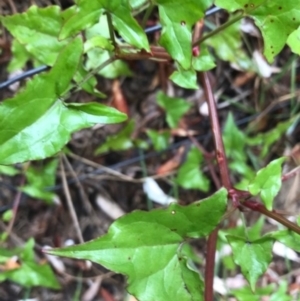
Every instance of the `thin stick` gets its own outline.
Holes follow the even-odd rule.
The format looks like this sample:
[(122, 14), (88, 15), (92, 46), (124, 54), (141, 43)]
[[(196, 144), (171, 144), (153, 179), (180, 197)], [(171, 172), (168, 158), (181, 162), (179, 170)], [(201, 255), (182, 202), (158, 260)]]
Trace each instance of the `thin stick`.
[[(16, 217), (18, 210), (22, 194), (22, 191), (19, 189), (15, 197), (12, 210), (13, 213), (12, 218), (9, 223), (6, 234), (8, 238), (10, 234), (11, 234)], [(21, 180), (20, 185), (21, 187), (24, 186), (25, 181), (25, 177), (23, 176)]]
[(242, 14), (240, 14), (234, 17), (230, 20), (218, 27), (214, 30), (194, 41), (193, 46), (196, 46), (202, 43), (209, 38), (213, 36), (214, 36), (230, 26), (236, 22), (242, 19), (245, 16)]
[(83, 187), (81, 183), (78, 178), (78, 177), (69, 161), (67, 157), (63, 154), (62, 156), (65, 163), (70, 171), (70, 172), (75, 180), (75, 182), (80, 192), (81, 196), (83, 200), (84, 205), (88, 213), (91, 213), (93, 209), (89, 201), (88, 196), (87, 196)]
[(113, 26), (111, 14), (108, 11), (106, 12), (107, 22), (109, 30), (110, 37), (114, 46), (116, 52), (118, 52), (118, 46), (115, 39)]
[(81, 231), (79, 223), (73, 204), (70, 193), (66, 178), (66, 176), (64, 166), (62, 161), (62, 157), (60, 157), (60, 161), (61, 175), (64, 193), (66, 198), (67, 203), (70, 214), (75, 227), (75, 229), (78, 239), (80, 243), (84, 243), (84, 240)]

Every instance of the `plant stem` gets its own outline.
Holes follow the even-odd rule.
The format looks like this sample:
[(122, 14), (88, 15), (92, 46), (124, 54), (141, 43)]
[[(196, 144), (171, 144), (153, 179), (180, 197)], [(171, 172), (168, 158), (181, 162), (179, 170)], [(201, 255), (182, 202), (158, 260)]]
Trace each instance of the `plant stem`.
[(20, 188), (23, 187), (25, 183), (25, 176), (22, 176), (20, 183), (20, 187), (18, 190), (18, 191), (15, 197), (12, 210), (13, 212), (12, 218), (9, 223), (6, 233), (7, 237), (11, 234), (14, 224), (20, 203), (22, 194), (22, 190)]
[(289, 172), (283, 175), (282, 176), (281, 178), (282, 182), (286, 181), (293, 177), (296, 177), (300, 172), (300, 166), (298, 166)]
[(241, 204), (246, 207), (252, 210), (252, 211), (256, 211), (261, 213), (275, 220), (281, 224), (285, 226), (292, 231), (293, 231), (300, 235), (300, 227), (294, 223), (285, 218), (279, 214), (273, 211), (270, 211), (268, 210), (261, 204), (252, 200), (247, 200), (241, 203)]
[(213, 283), (214, 279), (215, 259), (216, 245), (217, 241), (218, 233), (219, 228), (217, 227), (211, 232), (207, 241), (206, 255), (205, 274), (205, 283), (204, 300), (207, 301), (212, 301), (214, 300), (213, 295)]
[(223, 186), (229, 191), (232, 187), (229, 174), (228, 165), (222, 138), (222, 135), (218, 118), (216, 104), (210, 81), (206, 72), (201, 73), (201, 78), (206, 98), (208, 105), (212, 131), (215, 148), (216, 157), (220, 172), (221, 181)]
[(77, 86), (75, 90), (70, 92), (72, 93), (80, 91), (82, 89), (81, 86), (96, 74), (101, 70), (105, 68), (108, 65), (116, 60), (116, 57), (114, 56), (112, 56), (97, 67), (85, 76), (81, 81), (77, 83)]
[(154, 5), (152, 4), (150, 4), (147, 9), (144, 16), (143, 17), (142, 23), (141, 25), (143, 29), (145, 27), (150, 15), (152, 12), (154, 8)]
[(240, 20), (244, 17), (244, 15), (243, 13), (237, 15), (225, 23), (218, 27), (214, 30), (205, 35), (198, 39), (193, 43), (193, 46), (196, 46), (202, 43), (209, 38), (213, 36), (214, 36), (230, 26), (236, 22)]
[(115, 49), (116, 53), (118, 53), (118, 46), (115, 39), (113, 26), (112, 22), (112, 18), (110, 13), (108, 12), (106, 12), (107, 22), (109, 30), (109, 34)]
[[(211, 126), (215, 147), (215, 151), (216, 157), (220, 172), (221, 182), (224, 187), (230, 192), (232, 186), (230, 180), (229, 173), (225, 151), (223, 143), (221, 131), (219, 122), (218, 118), (216, 105), (210, 81), (206, 72), (200, 74), (209, 110), (209, 114), (211, 122)], [(215, 256), (218, 233), (218, 226), (214, 231), (210, 233), (207, 243), (206, 259), (205, 276), (205, 301), (213, 301), (213, 282), (214, 278)]]

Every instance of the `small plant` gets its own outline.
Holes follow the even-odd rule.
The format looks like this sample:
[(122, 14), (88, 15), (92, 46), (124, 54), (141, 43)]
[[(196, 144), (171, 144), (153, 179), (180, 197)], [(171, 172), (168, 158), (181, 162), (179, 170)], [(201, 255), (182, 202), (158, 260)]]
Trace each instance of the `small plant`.
[[(112, 107), (96, 102), (84, 103), (72, 102), (73, 93), (83, 90), (99, 99), (105, 95), (96, 88), (96, 73), (111, 78), (131, 74), (125, 61), (144, 59), (174, 61), (175, 69), (170, 78), (175, 84), (188, 89), (197, 89), (200, 78), (208, 105), (215, 150), (215, 159), (219, 169), (220, 180), (212, 185), (219, 189), (210, 196), (187, 206), (176, 204), (147, 212), (135, 211), (115, 220), (106, 235), (86, 243), (65, 248), (46, 250), (49, 254), (93, 261), (113, 271), (126, 275), (128, 282), (128, 291), (142, 301), (179, 300), (183, 301), (200, 300), (212, 301), (215, 256), (218, 230), (233, 212), (246, 209), (258, 212), (278, 222), (288, 229), (261, 234), (261, 227), (241, 227), (234, 234), (224, 229), (220, 235), (232, 248), (233, 258), (254, 291), (257, 280), (263, 275), (272, 259), (272, 248), (275, 241), (279, 241), (298, 251), (300, 227), (273, 210), (273, 201), (280, 189), (282, 180), (281, 166), (286, 158), (277, 158), (256, 172), (248, 164), (249, 159), (245, 151), (248, 146), (264, 144), (259, 156), (264, 157), (272, 143), (299, 119), (297, 115), (271, 132), (253, 138), (238, 129), (231, 114), (229, 115), (222, 135), (210, 80), (206, 72), (216, 66), (210, 52), (211, 46), (220, 58), (233, 63), (238, 59), (241, 69), (250, 70), (250, 60), (242, 49), (240, 40), (235, 39), (238, 22), (247, 17), (253, 20), (263, 36), (265, 58), (271, 63), (287, 44), (295, 54), (300, 54), (300, 2), (292, 0), (281, 1), (277, 0), (233, 1), (216, 0), (214, 4), (232, 15), (227, 22), (207, 33), (196, 35), (196, 23), (202, 20), (213, 2), (207, 0), (175, 1), (121, 0), (104, 1), (77, 0), (75, 5), (63, 11), (57, 6), (42, 8), (34, 6), (24, 13), (1, 17), (2, 22), (14, 38), (12, 46), (14, 57), (9, 66), (10, 71), (23, 67), (29, 59), (36, 65), (46, 65), (52, 68), (41, 75), (37, 75), (15, 96), (2, 102), (0, 108), (0, 164), (9, 165), (56, 156), (69, 141), (72, 133), (99, 123), (104, 124), (124, 122), (127, 118), (125, 114)], [(198, 168), (208, 156), (194, 147), (189, 152), (175, 179), (176, 184), (188, 189), (198, 189), (205, 192), (209, 191), (210, 181)], [(21, 190), (32, 196), (51, 202), (56, 197), (53, 193), (43, 191), (43, 187), (53, 184), (57, 162), (56, 158), (45, 165), (43, 178), (33, 166), (26, 170), (27, 184)], [(184, 99), (171, 97), (159, 91), (156, 103), (164, 110), (170, 131), (176, 129), (181, 118), (191, 107)], [(130, 119), (125, 128), (97, 148), (96, 153), (102, 153), (111, 150), (126, 150), (138, 144), (131, 136), (135, 123)], [(156, 6), (162, 28), (158, 44), (150, 44), (145, 32), (134, 16), (142, 13), (147, 17)], [(204, 278), (191, 259), (194, 255), (189, 240), (208, 236)], [(165, 149), (170, 137), (169, 132), (160, 133), (148, 129), (147, 134), (157, 150)], [(32, 239), (23, 250), (18, 253), (30, 259), (30, 265), (36, 269), (36, 264), (32, 262)], [(231, 49), (219, 50), (226, 37), (232, 38)], [(235, 188), (230, 173), (238, 174), (243, 179)], [(17, 281), (11, 272), (0, 276), (0, 280), (10, 279)], [(58, 284), (48, 270), (51, 280), (47, 285), (57, 289)], [(46, 285), (45, 282), (25, 283), (18, 282), (25, 285)]]

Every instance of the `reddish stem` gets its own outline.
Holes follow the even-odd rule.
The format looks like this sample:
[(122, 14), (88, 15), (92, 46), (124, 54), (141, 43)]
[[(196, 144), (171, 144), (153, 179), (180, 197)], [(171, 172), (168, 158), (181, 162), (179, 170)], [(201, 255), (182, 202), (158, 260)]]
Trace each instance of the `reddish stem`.
[(228, 165), (224, 147), (217, 111), (216, 104), (209, 78), (206, 72), (201, 73), (201, 78), (206, 98), (208, 105), (212, 131), (214, 140), (216, 157), (219, 167), (222, 184), (225, 188), (229, 191), (232, 187), (229, 175)]
[(261, 213), (275, 220), (281, 224), (285, 226), (289, 229), (295, 232), (300, 235), (300, 227), (295, 224), (276, 212), (267, 210), (265, 206), (260, 203), (257, 202), (252, 200), (247, 200), (241, 203), (241, 205), (242, 205), (252, 210), (252, 211), (256, 211)]
[(300, 168), (299, 166), (295, 168), (289, 172), (283, 175), (282, 176), (281, 178), (282, 182), (286, 181), (291, 178), (296, 176), (299, 172), (300, 174)]
[[(211, 125), (215, 147), (215, 151), (216, 157), (220, 172), (221, 181), (223, 186), (229, 191), (233, 190), (232, 189), (227, 162), (220, 126), (218, 118), (216, 105), (211, 85), (207, 73), (203, 72), (201, 76), (202, 83), (206, 97), (206, 102), (207, 100), (210, 115)], [(209, 236), (207, 243), (206, 261), (205, 274), (205, 290), (204, 294), (205, 298), (205, 301), (213, 301), (213, 284), (214, 276), (215, 258), (216, 246), (218, 234), (218, 228), (216, 228)]]
[(215, 260), (216, 247), (219, 227), (216, 227), (210, 234), (207, 241), (206, 257), (205, 274), (205, 283), (204, 300), (207, 301), (212, 301), (214, 300), (213, 295), (213, 282), (214, 278)]

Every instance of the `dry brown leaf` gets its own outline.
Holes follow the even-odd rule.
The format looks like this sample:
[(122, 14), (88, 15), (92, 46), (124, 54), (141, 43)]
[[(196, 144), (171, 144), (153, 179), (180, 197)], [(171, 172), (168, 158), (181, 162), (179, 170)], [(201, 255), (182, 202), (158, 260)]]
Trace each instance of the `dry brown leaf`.
[(10, 258), (2, 265), (0, 265), (0, 270), (5, 271), (7, 271), (17, 269), (21, 267), (21, 265), (18, 260), (18, 257), (16, 256), (14, 256)]
[(128, 105), (120, 86), (120, 81), (116, 79), (116, 80), (113, 81), (112, 88), (113, 100), (112, 104), (114, 108), (115, 108), (121, 112), (126, 113), (124, 114), (129, 115), (129, 110)]
[(177, 151), (175, 155), (169, 160), (162, 165), (156, 170), (156, 174), (159, 175), (165, 174), (178, 168), (181, 163), (185, 149), (184, 147), (180, 147)]

